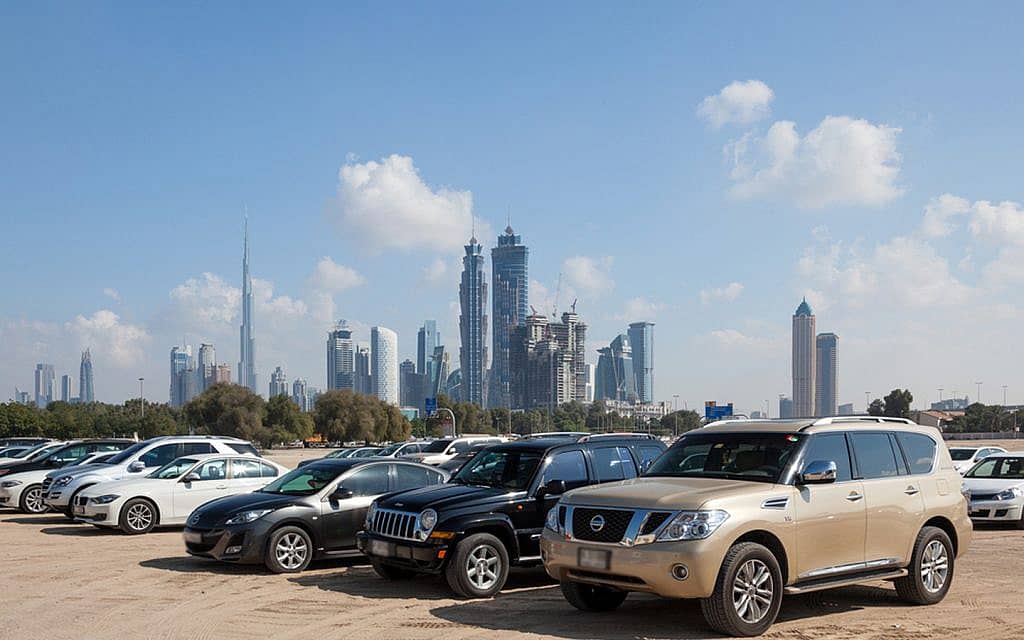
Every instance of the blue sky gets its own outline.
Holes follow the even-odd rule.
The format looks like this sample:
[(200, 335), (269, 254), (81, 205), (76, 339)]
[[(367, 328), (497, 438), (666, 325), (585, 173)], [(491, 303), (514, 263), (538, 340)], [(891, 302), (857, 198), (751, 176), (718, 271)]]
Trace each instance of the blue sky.
[(216, 342), (220, 361), (237, 363), (237, 305), (243, 208), (248, 206), (255, 276), (263, 281), (256, 336), (261, 387), (275, 365), (322, 387), (324, 334), (331, 318), (347, 318), (363, 331), (378, 323), (398, 330), (402, 356), (414, 356), (416, 327), (426, 318), (438, 318), (444, 342), (455, 349), (458, 258), (473, 216), (488, 247), (511, 209), (513, 225), (531, 247), (532, 303), (547, 311), (562, 272), (561, 307), (575, 299), (588, 324), (591, 355), (632, 320), (656, 321), (656, 395), (661, 399), (734, 401), (748, 412), (789, 391), (789, 317), (804, 294), (816, 308), (818, 329), (840, 334), (840, 398), (862, 404), (865, 392), (909, 386), (921, 402), (985, 381), (982, 400), (995, 401), (1005, 383), (1011, 400), (1024, 400), (1024, 382), (1015, 370), (1024, 249), (1020, 178), (1020, 6), (991, 4), (981, 11), (937, 3), (761, 6), (752, 3), (546, 4), (435, 3), (380, 5), (217, 3), (151, 7), (42, 3), (0, 9), (0, 137), (0, 277), (7, 285), (0, 306), (0, 398), (30, 387), (36, 361), (77, 373), (78, 349), (93, 345), (99, 400), (121, 401), (145, 374), (148, 397), (166, 400), (166, 351), (180, 340)]

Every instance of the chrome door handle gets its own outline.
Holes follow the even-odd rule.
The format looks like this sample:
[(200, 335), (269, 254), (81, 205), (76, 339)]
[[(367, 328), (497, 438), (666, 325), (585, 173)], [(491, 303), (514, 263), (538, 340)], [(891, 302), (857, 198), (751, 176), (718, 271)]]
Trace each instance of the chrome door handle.
[(853, 502), (861, 500), (863, 497), (863, 495), (858, 493), (851, 493), (845, 498), (849, 501)]
[(218, 490), (224, 490), (228, 488), (226, 485), (220, 485), (215, 487)]
[(913, 486), (908, 486), (904, 493), (910, 496), (916, 495), (919, 491), (920, 490)]

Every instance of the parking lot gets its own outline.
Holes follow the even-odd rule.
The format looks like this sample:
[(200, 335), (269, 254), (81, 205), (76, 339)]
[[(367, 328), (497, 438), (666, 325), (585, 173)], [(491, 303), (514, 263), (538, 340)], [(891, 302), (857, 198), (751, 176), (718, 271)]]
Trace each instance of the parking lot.
[[(74, 524), (57, 515), (28, 516), (4, 510), (0, 515), (0, 590), (6, 597), (0, 612), (0, 638), (303, 638), (372, 638), (376, 640), (418, 638), (565, 638), (569, 639), (716, 638), (705, 626), (697, 604), (632, 595), (621, 609), (611, 614), (583, 614), (570, 607), (540, 569), (513, 571), (509, 588), (493, 601), (459, 601), (452, 598), (442, 581), (428, 578), (390, 584), (378, 578), (368, 566), (354, 560), (321, 564), (298, 576), (271, 575), (260, 567), (226, 566), (185, 556), (180, 531), (166, 530), (135, 538)], [(1024, 532), (1009, 528), (978, 529), (968, 554), (960, 559), (951, 593), (936, 607), (906, 607), (897, 601), (891, 585), (857, 587), (785, 599), (778, 623), (763, 637), (808, 639), (887, 638), (1024, 638), (1024, 619), (1020, 583), (1024, 570)], [(291, 450), (268, 456), (290, 467), (312, 452)]]

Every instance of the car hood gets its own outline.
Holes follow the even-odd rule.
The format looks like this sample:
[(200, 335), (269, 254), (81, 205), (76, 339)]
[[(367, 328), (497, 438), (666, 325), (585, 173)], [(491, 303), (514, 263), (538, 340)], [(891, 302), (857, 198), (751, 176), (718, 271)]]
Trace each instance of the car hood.
[(511, 492), (505, 489), (455, 484), (443, 484), (406, 491), (383, 498), (377, 502), (380, 507), (411, 512), (418, 512), (429, 507), (441, 511), (457, 508), (462, 509), (476, 505), (504, 500), (509, 496), (519, 492)]
[(59, 477), (80, 475), (98, 469), (110, 466), (105, 464), (95, 463), (80, 465), (52, 470), (51, 470), (45, 474), (45, 477), (55, 479)]
[(176, 480), (163, 480), (147, 478), (131, 478), (97, 483), (83, 490), (81, 496), (94, 496), (112, 494), (124, 496), (130, 494), (137, 495), (141, 494), (150, 495), (156, 492), (170, 489)]
[[(222, 523), (225, 519), (235, 514), (245, 511), (263, 509), (277, 509), (298, 504), (306, 496), (287, 496), (276, 494), (271, 494), (254, 491), (255, 492), (222, 497), (206, 503), (195, 510), (189, 520), (189, 526), (212, 527)], [(198, 520), (192, 521), (198, 515)]]
[(569, 492), (561, 499), (564, 504), (658, 509), (669, 510), (699, 509), (709, 501), (725, 503), (734, 498), (749, 498), (755, 495), (778, 495), (779, 485), (729, 479), (648, 477), (584, 487)]
[(964, 478), (964, 487), (973, 494), (980, 494), (997, 493), (1015, 487), (1024, 487), (1024, 480), (1016, 479), (967, 478)]
[(26, 484), (40, 482), (45, 478), (45, 470), (28, 470), (30, 471), (12, 472), (0, 477), (0, 482), (16, 480)]

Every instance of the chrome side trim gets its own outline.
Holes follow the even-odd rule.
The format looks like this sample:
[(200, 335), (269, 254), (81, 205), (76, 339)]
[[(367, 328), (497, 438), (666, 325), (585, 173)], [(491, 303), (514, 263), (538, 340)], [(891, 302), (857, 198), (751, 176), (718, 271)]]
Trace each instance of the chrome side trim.
[(901, 564), (898, 558), (884, 558), (864, 562), (852, 563), (827, 567), (806, 572), (798, 576), (798, 579), (816, 578), (850, 572), (861, 571), (886, 567)]

